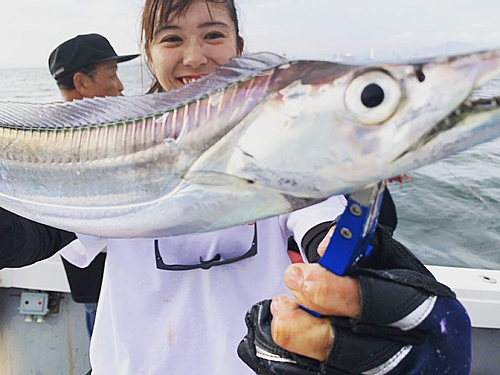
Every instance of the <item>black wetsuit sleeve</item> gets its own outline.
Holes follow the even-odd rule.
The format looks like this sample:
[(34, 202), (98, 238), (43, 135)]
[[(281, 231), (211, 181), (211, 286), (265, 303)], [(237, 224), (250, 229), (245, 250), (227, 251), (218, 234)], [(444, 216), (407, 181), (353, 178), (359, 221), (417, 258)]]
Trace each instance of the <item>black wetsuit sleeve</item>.
[(75, 234), (41, 224), (21, 217), (15, 214), (0, 208), (0, 269), (7, 268), (17, 268), (29, 265), (41, 260), (48, 258), (77, 238)]
[[(333, 224), (337, 224), (338, 218), (332, 222), (326, 222), (317, 225), (308, 231), (304, 236), (301, 244), (307, 258), (312, 263), (316, 263), (319, 261), (320, 257), (317, 251), (319, 245), (326, 235)], [(388, 189), (386, 188), (381, 205), (378, 224), (382, 226), (392, 235), (397, 225), (397, 220), (396, 207)], [(294, 243), (293, 238), (290, 238), (288, 248), (291, 250), (298, 249), (297, 245)]]
[(332, 224), (337, 222), (338, 218), (332, 222), (325, 222), (317, 225), (309, 230), (304, 236), (301, 243), (302, 247), (309, 262), (313, 263), (317, 263), (319, 261), (320, 257), (317, 251), (319, 245), (327, 234)]
[(381, 204), (378, 223), (386, 228), (392, 235), (396, 228), (398, 222), (396, 209), (395, 204), (390, 193), (388, 188), (386, 188), (384, 194)]

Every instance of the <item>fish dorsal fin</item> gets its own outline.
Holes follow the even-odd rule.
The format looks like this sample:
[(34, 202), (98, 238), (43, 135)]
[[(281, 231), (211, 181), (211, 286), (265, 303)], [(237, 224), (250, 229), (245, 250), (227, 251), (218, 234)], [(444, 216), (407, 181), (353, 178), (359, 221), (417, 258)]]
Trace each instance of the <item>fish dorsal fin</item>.
[(126, 122), (164, 113), (172, 109), (211, 94), (233, 84), (247, 80), (266, 71), (287, 63), (286, 59), (274, 54), (265, 53), (249, 54), (232, 59), (226, 64), (217, 68), (215, 72), (202, 78), (198, 81), (182, 88), (166, 92), (139, 96), (95, 98), (48, 104), (9, 102), (0, 102), (0, 127), (22, 129), (61, 129), (92, 126)]

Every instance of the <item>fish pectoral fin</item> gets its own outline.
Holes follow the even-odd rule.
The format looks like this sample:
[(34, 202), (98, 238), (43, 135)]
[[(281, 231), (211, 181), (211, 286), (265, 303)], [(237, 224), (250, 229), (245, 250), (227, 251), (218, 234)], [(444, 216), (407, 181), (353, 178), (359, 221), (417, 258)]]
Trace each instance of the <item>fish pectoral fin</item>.
[(217, 171), (189, 171), (181, 178), (192, 185), (197, 185), (206, 189), (210, 189), (211, 188), (219, 190), (223, 188), (232, 190), (237, 189), (244, 189), (248, 190), (251, 186), (255, 184), (255, 181)]

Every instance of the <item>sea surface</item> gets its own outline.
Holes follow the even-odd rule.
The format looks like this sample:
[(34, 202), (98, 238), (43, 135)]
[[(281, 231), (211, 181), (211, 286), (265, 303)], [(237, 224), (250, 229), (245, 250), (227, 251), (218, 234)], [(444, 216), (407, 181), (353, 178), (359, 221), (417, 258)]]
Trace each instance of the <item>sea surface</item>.
[[(500, 269), (500, 138), (417, 170), (409, 172), (413, 182), (401, 184), (395, 183), (390, 184), (390, 190), (396, 203), (399, 221), (395, 236), (415, 253), (425, 264), (473, 268)], [(47, 68), (14, 68), (12, 69), (0, 69), (0, 100), (43, 103), (62, 100), (59, 91)], [(140, 95), (146, 92), (150, 81), (147, 69), (142, 65), (130, 63), (121, 63), (118, 73), (125, 87), (124, 95)], [(484, 92), (500, 92), (500, 80), (492, 82)]]

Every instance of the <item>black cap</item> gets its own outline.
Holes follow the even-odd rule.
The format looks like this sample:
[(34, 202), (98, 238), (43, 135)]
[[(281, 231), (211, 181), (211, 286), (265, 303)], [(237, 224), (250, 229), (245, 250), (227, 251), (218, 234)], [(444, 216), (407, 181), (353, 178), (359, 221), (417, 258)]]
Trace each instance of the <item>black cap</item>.
[(108, 40), (104, 37), (98, 34), (86, 34), (84, 35), (79, 35), (59, 45), (49, 56), (49, 68), (52, 75), (56, 80), (70, 74), (87, 65), (96, 63), (116, 60), (118, 63), (134, 59), (140, 54), (118, 56)]

